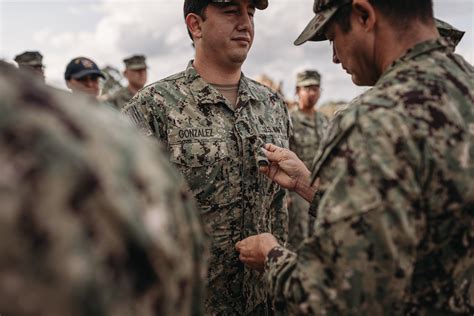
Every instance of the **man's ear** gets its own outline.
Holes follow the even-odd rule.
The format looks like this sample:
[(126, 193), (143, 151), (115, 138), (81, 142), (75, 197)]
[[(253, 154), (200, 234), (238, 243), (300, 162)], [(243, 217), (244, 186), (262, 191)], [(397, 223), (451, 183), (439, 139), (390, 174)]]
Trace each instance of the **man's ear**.
[(198, 39), (202, 37), (202, 33), (201, 24), (204, 20), (198, 15), (193, 13), (189, 13), (186, 17), (185, 20), (187, 27), (189, 31), (193, 37), (193, 39)]
[(357, 22), (361, 27), (367, 31), (371, 31), (374, 27), (377, 18), (375, 9), (371, 3), (367, 0), (354, 0), (352, 4), (352, 11)]

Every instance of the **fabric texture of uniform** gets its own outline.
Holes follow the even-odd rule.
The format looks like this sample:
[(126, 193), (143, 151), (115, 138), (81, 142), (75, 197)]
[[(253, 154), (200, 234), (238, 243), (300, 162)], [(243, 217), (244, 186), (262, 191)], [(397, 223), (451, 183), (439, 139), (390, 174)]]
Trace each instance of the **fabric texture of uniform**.
[(5, 315), (91, 316), (120, 315), (201, 315), (207, 254), (206, 242), (193, 198), (187, 191), (184, 179), (174, 169), (164, 154), (155, 144), (138, 133), (114, 111), (101, 109), (88, 104), (82, 98), (50, 89), (32, 80), (9, 65), (0, 62), (0, 249), (2, 258), (0, 265), (0, 314)]
[(126, 69), (135, 70), (147, 69), (146, 59), (144, 55), (132, 55), (132, 56), (125, 58), (123, 61), (125, 65)]
[[(317, 111), (310, 117), (301, 111), (298, 110), (290, 112), (290, 115), (293, 128), (289, 143), (291, 149), (305, 164), (307, 168), (311, 170), (313, 160), (321, 146), (321, 143), (329, 123), (327, 117)], [(309, 203), (294, 192), (290, 192), (288, 209), (289, 219), (289, 231), (288, 242), (291, 249), (295, 249), (302, 242), (304, 238), (308, 236), (308, 228), (314, 221), (308, 215)], [(304, 81), (313, 76), (301, 76)]]
[(341, 114), (335, 118), (314, 165), (313, 176), (320, 177), (321, 190), (312, 203), (317, 206), (317, 217), (313, 234), (303, 242), (296, 254), (282, 247), (274, 248), (269, 254), (266, 263), (266, 276), (275, 306), (283, 315), (471, 315), (474, 310), (474, 93), (474, 68), (461, 57), (452, 53), (443, 40), (419, 43), (391, 65), (372, 88), (358, 98)]
[(119, 110), (123, 109), (126, 105), (133, 97), (134, 96), (127, 87), (123, 87), (113, 94), (113, 95), (106, 99), (106, 102), (110, 104), (115, 108)]
[(314, 3), (313, 11), (316, 15), (310, 21), (303, 31), (295, 41), (294, 44), (296, 45), (300, 45), (308, 41), (322, 41), (326, 40), (326, 36), (322, 33), (326, 24), (334, 15), (339, 8), (344, 5), (348, 4), (352, 2), (352, 0), (315, 0)]
[(43, 66), (42, 62), (43, 58), (42, 54), (37, 51), (27, 51), (23, 53), (16, 56), (15, 57), (14, 59), (20, 67), (23, 66), (31, 66), (29, 67)]
[(296, 81), (296, 86), (299, 87), (304, 87), (314, 85), (320, 86), (321, 84), (321, 75), (315, 70), (307, 70), (300, 72), (297, 74)]
[(440, 35), (450, 44), (453, 49), (459, 44), (463, 37), (465, 33), (465, 32), (457, 29), (448, 23), (444, 21), (437, 19), (436, 20), (436, 26)]
[(266, 298), (262, 275), (245, 267), (238, 259), (234, 244), (246, 237), (263, 232), (272, 232), (283, 244), (287, 237), (287, 214), (285, 190), (258, 172), (258, 164), (261, 160), (261, 146), (267, 142), (288, 148), (288, 139), (291, 127), (286, 106), (280, 95), (243, 75), (240, 80), (237, 105), (231, 105), (221, 94), (198, 75), (191, 62), (186, 70), (142, 89), (123, 110), (128, 117), (147, 134), (158, 138), (169, 150), (171, 160), (184, 175), (199, 205), (202, 217), (212, 241), (210, 268), (208, 279), (208, 295), (205, 305), (207, 314), (228, 315), (259, 314)]

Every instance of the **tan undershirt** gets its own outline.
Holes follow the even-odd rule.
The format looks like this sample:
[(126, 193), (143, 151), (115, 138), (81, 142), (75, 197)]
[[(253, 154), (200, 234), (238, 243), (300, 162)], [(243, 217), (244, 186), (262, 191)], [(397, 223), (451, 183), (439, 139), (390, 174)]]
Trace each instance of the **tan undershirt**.
[(211, 84), (214, 88), (220, 92), (229, 102), (235, 109), (235, 107), (237, 102), (239, 85), (238, 84), (234, 85), (225, 85)]

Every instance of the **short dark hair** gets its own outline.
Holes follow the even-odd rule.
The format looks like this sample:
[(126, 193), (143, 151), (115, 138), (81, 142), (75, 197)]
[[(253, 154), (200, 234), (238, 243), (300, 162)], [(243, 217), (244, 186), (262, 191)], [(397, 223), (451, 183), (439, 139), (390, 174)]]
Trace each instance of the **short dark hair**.
[[(433, 20), (433, 0), (368, 0), (372, 5), (380, 10), (385, 16), (394, 21), (403, 28), (408, 25), (409, 22), (414, 19), (418, 19), (424, 22), (429, 22)], [(344, 33), (350, 32), (351, 28), (350, 17), (352, 10), (352, 5), (343, 5), (337, 11), (332, 20), (336, 22)]]
[[(183, 11), (185, 20), (187, 16), (187, 15), (191, 13), (193, 13), (199, 16), (204, 20), (206, 19), (205, 13), (204, 12), (206, 8), (210, 3), (212, 1), (208, 0), (185, 0), (184, 2)], [(188, 33), (191, 39), (193, 40), (191, 32), (190, 32), (188, 28)]]

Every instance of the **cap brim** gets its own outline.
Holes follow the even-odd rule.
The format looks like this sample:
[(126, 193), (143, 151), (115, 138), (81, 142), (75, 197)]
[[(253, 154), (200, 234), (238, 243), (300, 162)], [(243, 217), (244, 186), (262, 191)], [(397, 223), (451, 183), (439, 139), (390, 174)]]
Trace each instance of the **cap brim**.
[(105, 79), (105, 76), (100, 71), (92, 69), (87, 69), (71, 75), (71, 78), (75, 79), (79, 79), (85, 76), (90, 75), (96, 75), (104, 79)]
[(315, 85), (319, 86), (320, 85), (320, 81), (318, 81), (314, 79), (310, 79), (302, 81), (297, 84), (298, 87), (302, 87)]
[(464, 31), (459, 30), (445, 21), (435, 18), (437, 28), (439, 33), (442, 37), (446, 37), (453, 42), (454, 46), (457, 46), (462, 39), (465, 33)]
[(134, 65), (126, 67), (126, 69), (133, 70), (139, 70), (146, 69), (148, 68), (146, 64), (136, 64), (138, 65)]
[(259, 0), (261, 1), (256, 1), (255, 3), (257, 9), (261, 10), (265, 10), (268, 6), (268, 0)]
[(336, 12), (339, 8), (336, 6), (317, 14), (313, 18), (308, 24), (298, 38), (294, 41), (294, 45), (298, 46), (308, 41), (321, 41), (328, 40), (322, 32), (326, 24)]
[(17, 64), (20, 66), (24, 66), (37, 67), (42, 66), (44, 65), (40, 62), (27, 62), (21, 63), (21, 62)]

